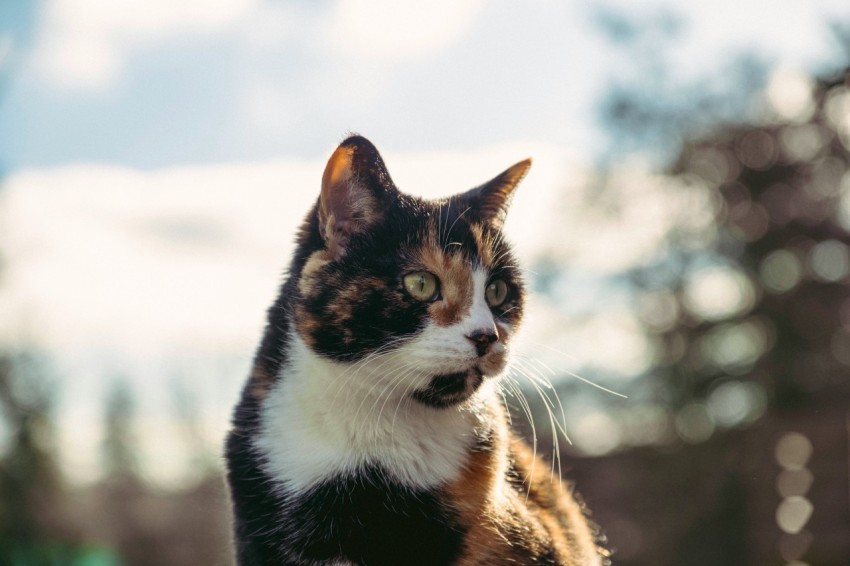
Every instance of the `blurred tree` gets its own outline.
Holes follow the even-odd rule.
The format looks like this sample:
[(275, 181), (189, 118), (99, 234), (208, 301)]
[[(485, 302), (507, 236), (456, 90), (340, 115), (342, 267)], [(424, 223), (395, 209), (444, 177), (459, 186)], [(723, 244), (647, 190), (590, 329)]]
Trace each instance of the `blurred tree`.
[(59, 474), (55, 462), (56, 440), (51, 414), (54, 403), (53, 395), (43, 379), (44, 361), (31, 354), (8, 355), (4, 353), (0, 358), (0, 416), (6, 436), (5, 446), (0, 456), (0, 564), (47, 564), (57, 555), (59, 541), (75, 538), (72, 525), (63, 524), (64, 504)]
[(179, 425), (184, 437), (184, 442), (187, 452), (187, 456), (193, 480), (200, 483), (211, 477), (216, 477), (220, 472), (218, 453), (209, 445), (208, 436), (204, 432), (204, 424), (198, 395), (192, 393), (191, 388), (184, 379), (176, 378), (172, 383), (171, 391), (176, 420)]
[[(673, 433), (654, 437), (662, 447), (625, 450), (576, 466), (574, 476), (615, 546), (624, 550), (614, 558), (621, 564), (680, 564), (684, 565), (801, 563), (844, 564), (850, 559), (850, 509), (838, 493), (846, 493), (848, 477), (848, 409), (850, 402), (850, 71), (819, 79), (798, 71), (781, 70), (770, 73), (765, 87), (751, 98), (757, 112), (697, 129), (681, 138), (663, 175), (634, 170), (605, 177), (586, 206), (604, 206), (615, 217), (632, 201), (621, 198), (637, 185), (656, 191), (676, 219), (650, 257), (615, 277), (628, 291), (635, 312), (654, 351), (653, 363), (629, 383), (630, 405), (611, 410), (623, 433), (621, 444), (645, 445), (657, 421)], [(778, 508), (790, 493), (777, 463), (779, 444), (791, 430), (807, 447), (796, 464), (809, 483), (795, 486), (793, 496), (811, 505), (811, 514), (791, 529), (779, 520)], [(625, 124), (624, 133), (641, 121)], [(640, 119), (654, 115), (651, 107)]]
[[(150, 564), (177, 566), (192, 566), (196, 564), (229, 564), (231, 553), (229, 546), (229, 517), (227, 513), (227, 498), (223, 480), (202, 434), (199, 409), (183, 382), (176, 382), (173, 392), (175, 413), (173, 420), (186, 435), (182, 453), (172, 456), (191, 463), (194, 471), (189, 484), (169, 488), (146, 481), (141, 469), (140, 449), (136, 432), (136, 405), (132, 391), (125, 379), (115, 379), (105, 399), (104, 416), (104, 438), (102, 453), (105, 474), (102, 481), (80, 494), (81, 501), (87, 508), (85, 516), (87, 534), (92, 539), (106, 541), (124, 566), (146, 566)], [(158, 460), (146, 461), (146, 465), (172, 465)]]
[[(660, 365), (657, 372), (672, 393), (670, 400), (676, 408), (715, 395), (723, 399), (729, 421), (746, 420), (746, 414), (730, 414), (757, 402), (758, 392), (747, 388), (743, 380), (758, 383), (766, 392), (771, 407), (792, 410), (846, 385), (850, 362), (850, 247), (850, 219), (846, 205), (850, 196), (850, 96), (845, 73), (835, 79), (815, 81), (796, 73), (776, 74), (766, 94), (770, 118), (760, 125), (730, 125), (684, 145), (671, 172), (680, 183), (700, 186), (716, 205), (716, 233), (707, 249), (694, 249), (691, 234), (670, 233), (666, 253), (651, 265), (641, 266), (632, 273), (649, 331), (657, 337)], [(658, 308), (670, 309), (678, 315), (666, 327), (655, 324)], [(658, 273), (673, 274), (659, 279)]]
[[(721, 72), (708, 76), (698, 72), (687, 82), (669, 80), (676, 66), (676, 44), (687, 22), (664, 10), (646, 16), (627, 16), (603, 6), (596, 8), (596, 24), (612, 42), (622, 46), (630, 70), (612, 80), (613, 86), (600, 105), (601, 122), (611, 133), (611, 160), (634, 152), (668, 168), (663, 181), (700, 196), (692, 204), (709, 209), (714, 221), (695, 227), (680, 221), (651, 260), (621, 275), (633, 292), (635, 307), (656, 349), (656, 366), (632, 386), (639, 398), (653, 398), (680, 413), (676, 424), (686, 440), (704, 439), (714, 425), (744, 425), (763, 412), (765, 401), (777, 409), (804, 405), (810, 396), (840, 382), (849, 361), (847, 272), (850, 186), (848, 171), (848, 93), (845, 72), (819, 81), (797, 71), (769, 72), (764, 60), (752, 55), (741, 55)], [(590, 206), (616, 201), (624, 179), (603, 178)], [(834, 38), (850, 59), (850, 24), (832, 23)], [(706, 210), (685, 210), (677, 214), (704, 214)]]
[(104, 439), (102, 447), (103, 468), (106, 477), (112, 481), (138, 481), (138, 459), (137, 454), (138, 446), (133, 429), (133, 422), (135, 411), (135, 405), (130, 388), (126, 380), (122, 379), (115, 379), (107, 396), (104, 417)]

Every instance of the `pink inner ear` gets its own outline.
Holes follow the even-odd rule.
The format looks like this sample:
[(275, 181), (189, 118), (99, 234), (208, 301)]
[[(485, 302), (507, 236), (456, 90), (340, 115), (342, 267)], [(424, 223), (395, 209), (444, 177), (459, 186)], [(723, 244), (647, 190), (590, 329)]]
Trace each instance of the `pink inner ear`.
[(354, 170), (353, 163), (355, 147), (341, 147), (337, 148), (330, 158), (323, 174), (319, 211), (319, 227), (329, 249), (336, 260), (343, 255), (352, 234), (364, 229), (379, 217), (378, 204), (369, 190), (360, 183)]

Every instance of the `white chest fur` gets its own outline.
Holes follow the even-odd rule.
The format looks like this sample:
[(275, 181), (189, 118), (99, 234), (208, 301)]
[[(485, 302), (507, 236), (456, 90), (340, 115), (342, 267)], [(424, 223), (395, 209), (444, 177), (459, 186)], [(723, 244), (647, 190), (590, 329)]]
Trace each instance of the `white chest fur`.
[(342, 364), (323, 359), (314, 353), (295, 335), (291, 344), (288, 362), (279, 381), (266, 398), (263, 407), (261, 433), (255, 441), (255, 448), (264, 455), (267, 473), (293, 491), (305, 490), (333, 476), (352, 474), (366, 464), (379, 464), (398, 481), (413, 488), (428, 488), (456, 478), (465, 463), (479, 427), (483, 426), (481, 407), (487, 396), (496, 394), (487, 382), (470, 402), (459, 407), (440, 409), (424, 406), (409, 398), (411, 390), (423, 383), (424, 372), (411, 366), (403, 351), (377, 355), (356, 364)]

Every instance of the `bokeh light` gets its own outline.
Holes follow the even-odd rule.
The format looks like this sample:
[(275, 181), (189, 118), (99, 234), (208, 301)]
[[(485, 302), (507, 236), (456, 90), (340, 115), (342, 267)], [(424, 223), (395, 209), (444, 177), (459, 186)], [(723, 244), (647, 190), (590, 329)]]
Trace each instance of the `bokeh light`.
[(806, 468), (788, 469), (786, 468), (781, 471), (777, 479), (777, 490), (780, 495), (785, 498), (795, 496), (805, 496), (812, 484), (814, 477), (810, 470)]
[(786, 533), (793, 534), (800, 532), (810, 518), (814, 509), (810, 501), (802, 496), (791, 496), (785, 498), (780, 504), (776, 513), (776, 518), (778, 526)]
[(691, 274), (687, 280), (684, 292), (684, 304), (692, 314), (702, 319), (711, 321), (727, 319), (746, 312), (752, 308), (756, 298), (756, 292), (754, 287), (747, 276), (739, 270), (726, 266), (715, 266), (701, 269)]
[(686, 442), (693, 443), (698, 443), (706, 440), (711, 436), (715, 429), (715, 424), (711, 414), (704, 403), (691, 403), (684, 407), (676, 414), (675, 423), (676, 430), (680, 438)]
[(798, 70), (790, 69), (781, 69), (772, 75), (767, 85), (766, 96), (771, 106), (781, 120), (791, 122), (804, 122), (810, 119), (815, 109), (815, 105), (812, 95), (814, 84), (808, 75)]
[(785, 293), (795, 288), (802, 278), (803, 274), (802, 264), (794, 252), (782, 249), (774, 251), (763, 259), (759, 270), (760, 276), (766, 290), (775, 293)]
[(804, 468), (808, 462), (812, 454), (813, 449), (811, 441), (803, 434), (796, 432), (790, 432), (783, 435), (779, 440), (776, 446), (775, 453), (776, 461), (784, 468), (790, 470), (798, 470)]
[(767, 399), (762, 387), (756, 383), (731, 380), (722, 383), (712, 390), (708, 397), (707, 403), (709, 411), (713, 419), (719, 426), (728, 427), (734, 427), (753, 422), (763, 415), (767, 407)]
[(834, 283), (839, 282), (847, 278), (850, 273), (850, 254), (848, 254), (848, 247), (844, 244), (837, 240), (829, 239), (818, 243), (810, 249), (809, 257), (809, 261), (811, 269), (816, 278), (822, 281)]

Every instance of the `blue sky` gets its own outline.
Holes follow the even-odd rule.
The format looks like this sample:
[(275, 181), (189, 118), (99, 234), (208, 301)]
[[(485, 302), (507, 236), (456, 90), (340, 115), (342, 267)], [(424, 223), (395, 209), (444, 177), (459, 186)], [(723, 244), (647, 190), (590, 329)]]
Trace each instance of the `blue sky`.
[[(664, 98), (655, 88), (710, 84), (743, 52), (767, 61), (776, 99), (793, 106), (808, 99), (807, 74), (836, 65), (841, 53), (827, 30), (831, 20), (850, 21), (847, 0), (722, 0), (695, 2), (444, 0), (410, 3), (387, 0), (280, 1), (254, 0), (3, 0), (0, 4), (0, 243), (4, 262), (0, 291), (0, 345), (43, 352), (51, 361), (62, 402), (58, 415), (64, 466), (74, 480), (96, 478), (102, 400), (116, 374), (130, 381), (140, 405), (139, 436), (148, 440), (143, 461), (159, 463), (156, 474), (173, 479), (182, 474), (169, 394), (176, 378), (197, 395), (211, 447), (218, 446), (262, 328), (262, 318), (291, 250), (293, 232), (315, 197), (325, 158), (348, 131), (359, 131), (378, 144), (399, 187), (412, 193), (440, 197), (474, 186), (530, 154), (536, 161), (513, 205), (506, 229), (529, 267), (542, 255), (568, 266), (572, 278), (562, 282), (554, 297), (535, 297), (525, 334), (528, 348), (558, 353), (546, 363), (565, 373), (596, 367), (601, 375), (632, 375), (649, 367), (651, 352), (634, 313), (604, 284), (608, 276), (646, 259), (660, 244), (666, 231), (684, 222), (710, 222), (711, 204), (688, 201), (687, 189), (670, 185), (624, 156), (622, 218), (582, 213), (581, 200), (594, 181), (594, 165), (612, 140), (600, 119), (600, 104), (612, 84), (623, 81), (650, 97)], [(588, 402), (569, 424), (578, 443), (599, 438), (601, 413)], [(664, 80), (643, 75), (663, 48)], [(676, 34), (659, 38), (659, 22), (675, 22)], [(713, 281), (729, 287), (728, 274), (712, 273)]]
[(825, 26), (838, 14), (850, 19), (850, 8), (838, 0), (768, 2), (753, 0), (708, 2), (575, 2), (540, 0), (518, 4), (505, 1), (445, 0), (425, 4), (354, 0), (311, 2), (276, 2), (259, 0), (169, 1), (50, 0), (38, 2), (4, 1), (0, 67), (11, 80), (0, 105), (0, 156), (8, 170), (85, 161), (119, 163), (147, 169), (177, 164), (251, 160), (282, 156), (313, 157), (325, 154), (348, 130), (356, 130), (395, 150), (464, 149), (523, 139), (558, 144), (593, 157), (606, 146), (598, 118), (599, 101), (612, 81), (632, 77), (648, 54), (634, 45), (615, 44), (600, 28), (601, 14), (619, 20), (621, 33), (648, 26), (662, 14), (681, 25), (669, 59), (672, 82), (710, 76), (742, 52), (755, 52), (778, 65), (813, 66), (837, 55)]

